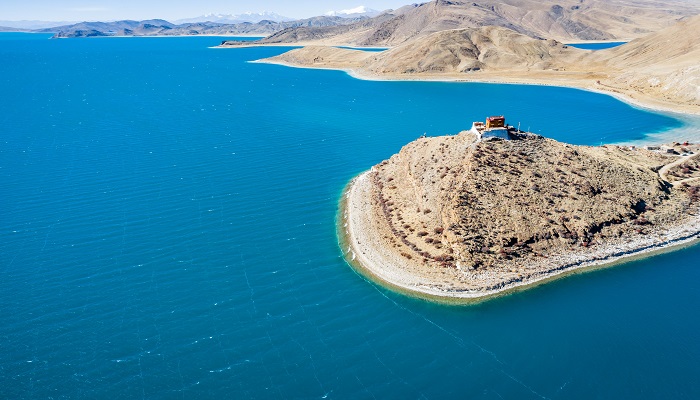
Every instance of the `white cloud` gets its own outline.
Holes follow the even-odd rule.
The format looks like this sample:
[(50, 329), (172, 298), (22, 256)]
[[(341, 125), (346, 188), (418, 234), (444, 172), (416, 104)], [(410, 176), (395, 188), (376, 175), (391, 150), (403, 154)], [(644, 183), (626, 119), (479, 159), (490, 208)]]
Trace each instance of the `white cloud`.
[(373, 10), (363, 5), (354, 8), (336, 11), (329, 11), (324, 14), (330, 16), (358, 15), (367, 14), (378, 14), (377, 10)]

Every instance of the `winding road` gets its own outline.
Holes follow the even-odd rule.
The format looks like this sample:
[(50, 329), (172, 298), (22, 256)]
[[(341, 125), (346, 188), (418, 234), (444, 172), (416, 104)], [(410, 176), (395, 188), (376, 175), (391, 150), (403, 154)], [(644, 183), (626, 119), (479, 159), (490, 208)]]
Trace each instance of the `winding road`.
[(700, 177), (695, 177), (679, 180), (672, 182), (668, 179), (668, 172), (675, 167), (680, 165), (694, 158), (697, 158), (700, 154), (695, 154), (691, 156), (682, 156), (677, 160), (671, 163), (664, 166), (659, 170), (659, 174), (662, 180), (671, 183), (674, 187), (695, 180), (700, 179)]

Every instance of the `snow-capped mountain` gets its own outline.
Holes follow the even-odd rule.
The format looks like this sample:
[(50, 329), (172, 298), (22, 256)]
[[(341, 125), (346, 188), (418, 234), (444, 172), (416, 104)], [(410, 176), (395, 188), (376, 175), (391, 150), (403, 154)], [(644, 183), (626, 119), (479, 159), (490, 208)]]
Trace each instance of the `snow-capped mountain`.
[(174, 22), (179, 24), (188, 23), (211, 22), (226, 24), (233, 24), (245, 22), (257, 23), (263, 20), (268, 20), (278, 22), (291, 21), (293, 19), (279, 15), (273, 12), (264, 11), (260, 13), (247, 12), (240, 14), (208, 14), (193, 18), (183, 19), (175, 21)]
[(368, 17), (373, 17), (378, 15), (382, 12), (363, 6), (359, 6), (354, 8), (344, 10), (334, 11), (330, 11), (324, 14), (330, 16), (335, 16), (345, 18)]

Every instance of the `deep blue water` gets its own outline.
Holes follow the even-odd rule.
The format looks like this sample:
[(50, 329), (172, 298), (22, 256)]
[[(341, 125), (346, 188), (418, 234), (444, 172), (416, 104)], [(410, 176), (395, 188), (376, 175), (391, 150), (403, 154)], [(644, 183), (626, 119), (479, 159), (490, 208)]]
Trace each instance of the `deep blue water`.
[(285, 50), (280, 48), (208, 49), (221, 38), (173, 38), (46, 40), (43, 36), (2, 34), (0, 44), (0, 399), (86, 398), (212, 399), (233, 398), (456, 398), (483, 399), (700, 398), (699, 247), (576, 276), (475, 306), (451, 307), (411, 299), (382, 289), (357, 276), (341, 258), (334, 227), (338, 198), (347, 181), (421, 135), (453, 134), (490, 114), (505, 114), (511, 122), (567, 142), (590, 144), (638, 139), (683, 124), (671, 117), (639, 111), (609, 97), (576, 90), (537, 86), (357, 81), (342, 73), (246, 63)]
[(628, 42), (604, 42), (602, 43), (585, 43), (567, 44), (569, 46), (582, 49), (591, 50), (599, 50), (611, 48), (619, 46), (624, 44)]

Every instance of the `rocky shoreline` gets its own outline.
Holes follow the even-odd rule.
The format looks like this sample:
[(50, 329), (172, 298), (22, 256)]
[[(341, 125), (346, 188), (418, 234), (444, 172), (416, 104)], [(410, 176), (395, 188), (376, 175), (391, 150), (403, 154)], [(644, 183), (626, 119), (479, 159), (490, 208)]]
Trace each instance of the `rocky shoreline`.
[[(511, 267), (472, 268), (458, 262), (443, 262), (456, 258), (430, 257), (422, 262), (407, 254), (409, 245), (398, 243), (402, 240), (385, 216), (376, 182), (377, 166), (351, 180), (342, 197), (338, 226), (338, 233), (345, 258), (358, 272), (372, 280), (409, 295), (435, 301), (453, 303), (471, 303), (521, 290), (572, 274), (610, 266), (694, 244), (700, 237), (700, 219), (696, 206), (687, 207), (687, 211), (675, 221), (662, 224), (646, 225), (643, 231), (622, 234), (618, 237), (588, 238), (578, 246), (561, 247), (545, 254), (527, 255), (501, 262)], [(445, 247), (460, 247), (446, 242), (443, 237)], [(455, 256), (461, 253), (457, 250)]]
[(482, 290), (472, 289), (443, 290), (434, 285), (414, 282), (396, 262), (396, 258), (386, 255), (385, 250), (377, 247), (378, 243), (370, 237), (371, 231), (366, 230), (373, 222), (366, 219), (371, 212), (361, 194), (369, 189), (365, 186), (369, 183), (368, 170), (352, 180), (344, 191), (340, 209), (340, 216), (338, 228), (341, 248), (348, 263), (363, 276), (382, 285), (387, 286), (407, 295), (434, 301), (450, 303), (473, 303), (523, 290), (576, 273), (604, 268), (697, 244), (700, 239), (700, 218), (677, 228), (665, 235), (659, 234), (644, 240), (626, 243), (620, 243), (596, 250), (588, 257), (570, 257), (562, 256), (553, 260), (554, 267), (543, 266), (542, 270), (524, 279), (515, 279), (490, 286), (484, 286)]

